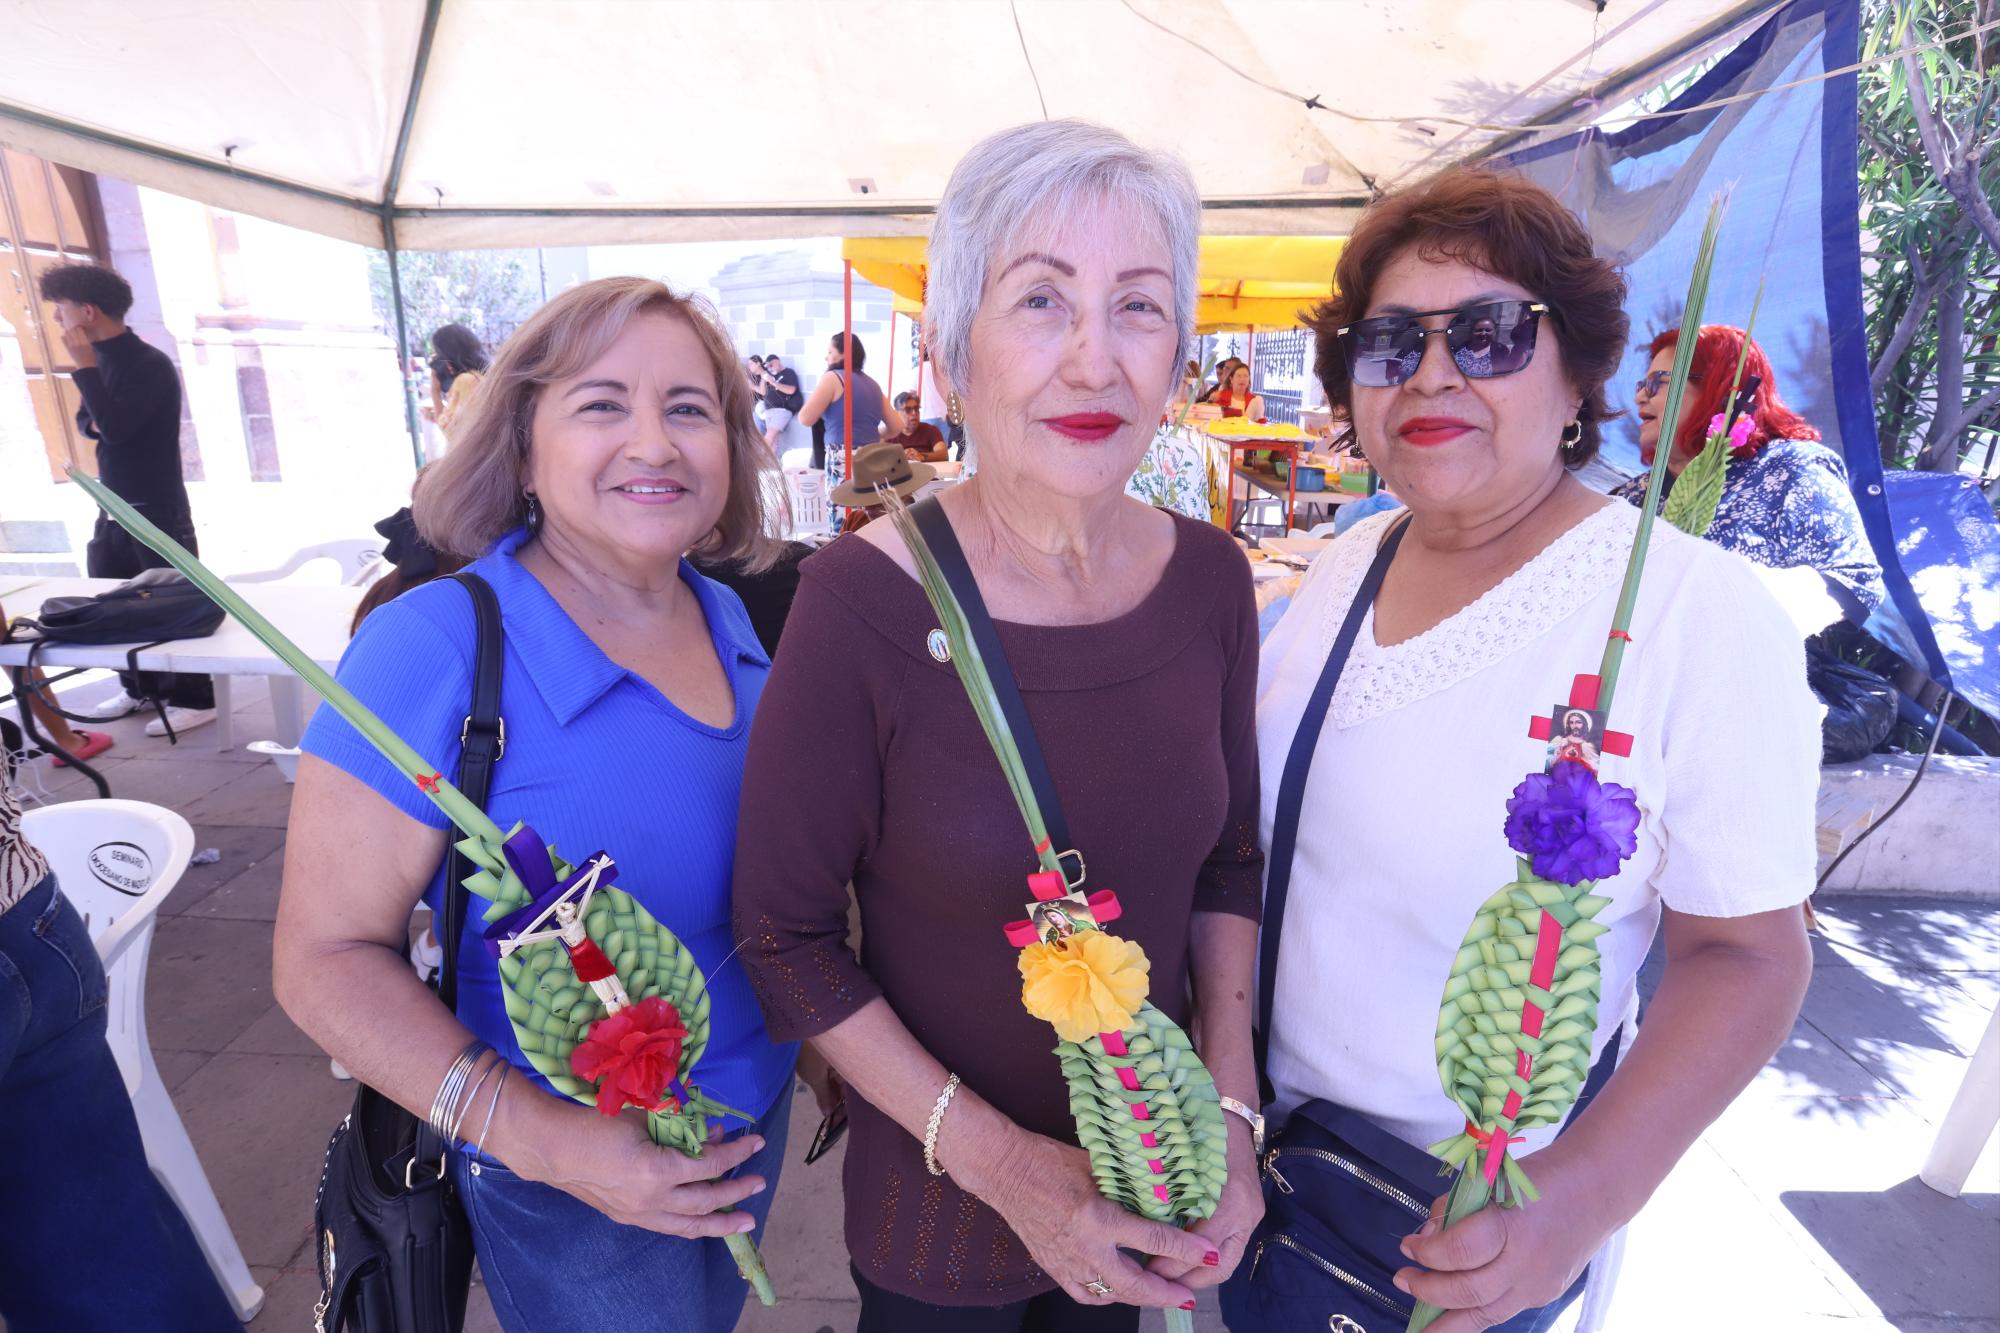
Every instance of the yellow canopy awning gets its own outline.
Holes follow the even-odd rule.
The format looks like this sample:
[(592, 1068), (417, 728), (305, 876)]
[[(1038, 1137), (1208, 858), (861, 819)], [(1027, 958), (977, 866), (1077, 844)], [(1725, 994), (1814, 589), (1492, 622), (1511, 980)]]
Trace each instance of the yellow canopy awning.
[[(1330, 236), (1242, 236), (1204, 235), (1200, 239), (1197, 329), (1204, 333), (1258, 328), (1275, 329), (1295, 327), (1300, 321), (1300, 312), (1329, 295), (1334, 267), (1345, 238)], [(896, 311), (913, 315), (921, 311), (928, 241), (922, 237), (850, 237), (842, 242), (843, 255), (864, 278), (894, 293)]]

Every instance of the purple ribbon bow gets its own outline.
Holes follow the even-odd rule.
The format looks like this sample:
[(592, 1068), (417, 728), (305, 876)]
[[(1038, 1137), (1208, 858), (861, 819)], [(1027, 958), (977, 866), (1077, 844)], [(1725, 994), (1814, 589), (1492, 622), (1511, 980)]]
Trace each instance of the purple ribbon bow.
[[(529, 893), (529, 903), (492, 923), (482, 935), (489, 954), (498, 959), (501, 955), (501, 944), (525, 929), (552, 906), (573, 891), (577, 883), (591, 872), (591, 866), (605, 855), (601, 851), (585, 859), (571, 875), (557, 882), (550, 853), (536, 832), (526, 824), (504, 841), (503, 850), (506, 860)], [(600, 887), (612, 884), (616, 874), (615, 864), (607, 864), (596, 879)]]

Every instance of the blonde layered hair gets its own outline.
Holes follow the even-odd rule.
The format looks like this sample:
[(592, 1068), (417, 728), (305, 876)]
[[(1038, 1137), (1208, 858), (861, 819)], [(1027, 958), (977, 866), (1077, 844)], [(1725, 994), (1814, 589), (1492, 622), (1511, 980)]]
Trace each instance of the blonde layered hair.
[(750, 573), (768, 569), (778, 555), (765, 505), (764, 475), (772, 465), (769, 450), (755, 425), (750, 391), (735, 346), (712, 307), (699, 297), (679, 295), (657, 280), (618, 276), (580, 284), (545, 304), (504, 343), (453, 427), (449, 451), (420, 474), (413, 499), (413, 517), (422, 537), (438, 550), (471, 559), (483, 554), (502, 536), (527, 522), (524, 487), (528, 477), (534, 409), (544, 389), (584, 372), (641, 313), (664, 312), (685, 320), (702, 344), (715, 379), (728, 441), (730, 475), (728, 496), (716, 527), (689, 552), (710, 561), (727, 561)]

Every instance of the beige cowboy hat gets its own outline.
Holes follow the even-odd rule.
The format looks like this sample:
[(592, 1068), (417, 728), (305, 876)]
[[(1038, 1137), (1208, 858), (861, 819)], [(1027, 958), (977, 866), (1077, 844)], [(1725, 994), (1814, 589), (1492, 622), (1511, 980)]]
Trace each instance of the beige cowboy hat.
[(896, 494), (906, 499), (937, 478), (937, 469), (928, 463), (911, 461), (905, 457), (901, 446), (886, 441), (858, 447), (853, 453), (853, 476), (833, 490), (828, 500), (834, 505), (870, 507), (882, 503), (875, 490), (878, 484), (890, 486)]

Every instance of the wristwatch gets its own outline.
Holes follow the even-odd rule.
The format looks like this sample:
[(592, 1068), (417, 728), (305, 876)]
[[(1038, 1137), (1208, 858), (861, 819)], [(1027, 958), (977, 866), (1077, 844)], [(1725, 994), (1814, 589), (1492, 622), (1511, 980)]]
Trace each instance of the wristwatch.
[(1219, 1101), (1221, 1109), (1242, 1118), (1250, 1127), (1253, 1138), (1253, 1150), (1257, 1156), (1262, 1157), (1265, 1141), (1265, 1119), (1261, 1114), (1242, 1102), (1227, 1096), (1220, 1096)]

